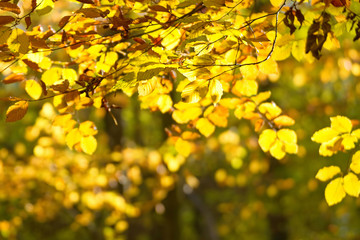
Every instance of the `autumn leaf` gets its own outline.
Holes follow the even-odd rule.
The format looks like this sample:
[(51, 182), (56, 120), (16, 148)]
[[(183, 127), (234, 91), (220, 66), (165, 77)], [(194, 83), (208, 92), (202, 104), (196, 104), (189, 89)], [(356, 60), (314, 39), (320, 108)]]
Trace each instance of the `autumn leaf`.
[(79, 130), (82, 136), (92, 136), (97, 134), (98, 132), (98, 131), (95, 125), (92, 121), (86, 121), (79, 124)]
[(360, 182), (357, 176), (354, 174), (350, 172), (344, 178), (344, 189), (347, 194), (354, 197), (358, 197), (360, 192)]
[(81, 137), (80, 143), (81, 149), (82, 149), (84, 153), (91, 155), (94, 153), (97, 147), (97, 141), (95, 137), (90, 135), (91, 136), (85, 136)]
[(215, 131), (215, 127), (208, 119), (204, 118), (200, 118), (196, 123), (196, 127), (200, 132), (200, 133), (206, 137), (208, 137)]
[(8, 108), (8, 109), (6, 113), (6, 122), (12, 122), (17, 121), (23, 118), (25, 115), (28, 109), (28, 101), (19, 101), (12, 105)]
[(18, 82), (25, 80), (25, 76), (23, 74), (19, 74), (13, 73), (11, 74), (4, 79), (3, 82), (4, 84), (8, 84)]
[(332, 117), (330, 118), (331, 122), (331, 128), (335, 131), (339, 133), (347, 133), (351, 132), (352, 128), (352, 124), (350, 119), (346, 117), (342, 116), (335, 116), (337, 117)]
[(0, 16), (0, 26), (2, 26), (10, 23), (16, 20), (15, 19), (15, 18), (11, 16)]
[(316, 178), (323, 182), (327, 181), (331, 179), (336, 175), (342, 172), (338, 166), (330, 166), (328, 167), (324, 167), (318, 171), (315, 177)]
[(43, 91), (41, 86), (37, 81), (33, 80), (27, 80), (25, 83), (25, 90), (30, 97), (36, 100), (38, 100), (41, 96)]
[[(71, 149), (73, 149), (74, 145), (80, 142), (82, 137), (82, 136), (78, 128), (74, 128), (67, 134), (65, 139), (66, 143), (67, 146)], [(62, 115), (65, 116), (67, 115)]]
[(278, 126), (281, 127), (279, 126), (283, 127), (290, 126), (295, 124), (295, 120), (290, 117), (286, 115), (282, 115), (274, 119), (274, 123)]
[(271, 147), (276, 140), (276, 138), (277, 136), (275, 131), (270, 129), (266, 129), (260, 134), (259, 139), (258, 141), (261, 148), (264, 152), (265, 152), (269, 151)]
[(0, 2), (0, 9), (4, 11), (7, 11), (12, 12), (16, 14), (20, 14), (20, 8), (15, 4), (7, 2)]
[(343, 183), (344, 183), (344, 179), (342, 177), (338, 177), (330, 182), (326, 187), (325, 190), (325, 197), (326, 201), (330, 207), (331, 206), (334, 205), (342, 201), (343, 199), (346, 195)]
[(358, 151), (352, 156), (352, 160), (350, 165), (350, 169), (357, 174), (359, 174), (360, 172), (360, 151)]

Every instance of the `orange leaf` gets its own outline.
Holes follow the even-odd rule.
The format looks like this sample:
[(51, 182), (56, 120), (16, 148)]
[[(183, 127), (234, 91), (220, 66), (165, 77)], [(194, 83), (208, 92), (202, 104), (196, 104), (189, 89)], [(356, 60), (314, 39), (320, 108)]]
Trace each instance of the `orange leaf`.
[(25, 80), (25, 79), (24, 75), (20, 74), (16, 74), (15, 73), (11, 74), (4, 79), (3, 82), (4, 84), (8, 84), (18, 82)]
[(6, 122), (12, 122), (17, 121), (23, 118), (25, 115), (27, 111), (28, 107), (28, 102), (26, 101), (21, 101), (17, 102), (13, 105), (9, 107), (6, 113)]
[(9, 11), (14, 13), (16, 14), (20, 14), (20, 8), (15, 4), (7, 2), (0, 2), (0, 9), (5, 11)]
[(10, 23), (14, 21), (15, 19), (14, 17), (10, 16), (0, 16), (0, 26), (2, 26)]

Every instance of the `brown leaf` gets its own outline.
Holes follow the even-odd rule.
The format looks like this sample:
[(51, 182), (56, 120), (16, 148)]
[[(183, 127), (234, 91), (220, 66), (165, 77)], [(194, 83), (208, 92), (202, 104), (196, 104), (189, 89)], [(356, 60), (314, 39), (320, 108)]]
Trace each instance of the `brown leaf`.
[(46, 96), (47, 94), (46, 84), (41, 80), (39, 80), (40, 86), (41, 86), (43, 95)]
[(65, 16), (62, 18), (61, 19), (58, 24), (60, 28), (62, 28), (68, 23), (71, 16)]
[(17, 121), (23, 118), (25, 115), (27, 111), (28, 107), (28, 102), (26, 101), (19, 101), (9, 107), (6, 113), (6, 122), (12, 122)]
[(38, 64), (27, 59), (23, 59), (22, 61), (27, 65), (34, 70), (39, 72), (41, 70)]
[(32, 23), (31, 20), (30, 16), (28, 16), (25, 18), (26, 28), (27, 29), (28, 29)]
[(2, 26), (12, 22), (16, 19), (15, 18), (11, 16), (0, 16), (0, 26)]
[(31, 3), (32, 10), (34, 10), (35, 9), (37, 5), (36, 0), (32, 0)]
[(90, 0), (76, 0), (76, 1), (87, 4), (94, 4), (94, 1)]
[(6, 11), (12, 12), (16, 14), (20, 14), (20, 8), (15, 4), (7, 2), (0, 2), (0, 9)]
[(25, 79), (24, 75), (20, 74), (16, 74), (15, 73), (11, 74), (4, 79), (3, 82), (4, 84), (8, 84), (18, 82), (25, 80)]
[(64, 80), (63, 82), (59, 84), (55, 84), (51, 86), (53, 90), (58, 91), (62, 93), (63, 93), (67, 90), (69, 86), (69, 82), (68, 80)]
[(162, 6), (158, 5), (152, 5), (154, 6), (149, 6), (150, 9), (154, 11), (164, 12), (168, 12), (168, 9)]
[(37, 37), (33, 36), (30, 37), (31, 46), (34, 48), (40, 49), (43, 48), (47, 49), (49, 48), (46, 43), (45, 39), (41, 39)]
[(75, 12), (78, 13), (83, 13), (86, 17), (91, 18), (96, 18), (101, 17), (102, 13), (101, 10), (94, 8), (84, 8), (86, 9), (81, 9)]

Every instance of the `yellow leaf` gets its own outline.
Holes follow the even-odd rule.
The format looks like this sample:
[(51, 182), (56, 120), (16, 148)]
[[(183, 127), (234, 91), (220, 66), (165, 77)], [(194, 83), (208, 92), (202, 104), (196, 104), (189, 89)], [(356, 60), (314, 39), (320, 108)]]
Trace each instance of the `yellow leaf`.
[(59, 81), (62, 74), (62, 69), (57, 67), (52, 67), (52, 68), (46, 71), (42, 74), (41, 79), (46, 85), (46, 86), (50, 86), (54, 84), (55, 82)]
[(298, 150), (298, 147), (296, 143), (297, 141), (297, 136), (295, 132), (295, 131), (288, 129), (282, 129), (277, 132), (277, 137), (283, 142), (285, 149), (286, 152), (295, 154)]
[(202, 109), (197, 105), (186, 103), (178, 104), (180, 103), (176, 104), (175, 103), (174, 107), (179, 108), (173, 112), (172, 117), (177, 123), (183, 124), (187, 123), (191, 120), (193, 120), (200, 116), (202, 113)]
[(342, 201), (343, 199), (346, 195), (343, 184), (343, 178), (339, 177), (330, 182), (326, 187), (325, 190), (325, 197), (326, 201), (330, 207), (331, 206), (334, 205)]
[(39, 15), (43, 15), (49, 13), (54, 7), (54, 2), (51, 0), (36, 0), (37, 5), (36, 10), (37, 11)]
[(269, 91), (265, 91), (267, 92), (261, 92), (255, 96), (251, 97), (252, 101), (257, 105), (258, 105), (269, 98), (270, 98), (271, 94), (271, 92)]
[(158, 97), (157, 104), (157, 105), (162, 113), (164, 113), (170, 111), (172, 107), (173, 103), (173, 102), (170, 96), (168, 95), (161, 95)]
[(271, 4), (275, 7), (278, 7), (282, 5), (284, 1), (282, 0), (270, 0)]
[(290, 117), (286, 115), (281, 115), (283, 116), (280, 116), (274, 119), (274, 123), (278, 126), (290, 126), (294, 124), (295, 124), (295, 120)]
[(214, 104), (218, 103), (220, 100), (223, 94), (223, 89), (222, 85), (220, 81), (215, 79), (210, 82), (209, 91), (211, 98)]
[(253, 64), (257, 62), (257, 59), (254, 57), (248, 57), (243, 61), (242, 60), (241, 64), (249, 64), (251, 65), (246, 65), (241, 67), (240, 70), (242, 75), (244, 79), (256, 79), (258, 75), (259, 72), (257, 64)]
[(297, 141), (297, 137), (295, 131), (288, 129), (282, 129), (277, 132), (277, 134), (278, 138), (283, 141), (285, 142), (292, 143), (296, 143)]
[(351, 133), (352, 135), (358, 137), (356, 138), (360, 139), (360, 129), (357, 129), (355, 130)]
[(281, 141), (277, 140), (276, 140), (274, 144), (271, 146), (270, 150), (270, 154), (274, 157), (279, 160), (283, 158), (285, 155), (286, 154), (284, 150), (284, 145)]
[(331, 128), (330, 127), (326, 127), (314, 133), (311, 139), (313, 141), (319, 143), (323, 143), (329, 141), (338, 135), (338, 133)]
[(262, 73), (267, 74), (278, 74), (278, 63), (271, 58), (260, 64), (259, 65), (259, 69)]
[(169, 27), (169, 28), (163, 31), (162, 30), (161, 37), (163, 38), (160, 44), (166, 48), (166, 50), (171, 50), (175, 48), (180, 42), (181, 35), (181, 31), (178, 29), (173, 27)]
[(254, 80), (239, 80), (241, 81), (237, 81), (232, 89), (232, 91), (235, 95), (240, 96), (252, 96), (257, 94), (258, 88), (258, 83)]
[(258, 141), (261, 148), (264, 152), (266, 152), (270, 150), (270, 148), (276, 140), (276, 133), (275, 131), (270, 129), (267, 129), (263, 131), (259, 137), (259, 139)]
[(146, 96), (153, 92), (155, 88), (155, 81), (151, 80), (146, 80), (144, 81), (140, 81), (138, 85), (138, 92), (139, 96)]
[(332, 117), (330, 118), (331, 122), (331, 128), (339, 133), (350, 133), (352, 129), (352, 125), (351, 120), (346, 117), (342, 116), (335, 116), (337, 117)]
[(299, 41), (294, 41), (292, 46), (292, 50), (291, 52), (293, 56), (297, 61), (301, 61), (304, 57), (305, 55), (305, 51), (306, 41), (304, 40), (297, 40)]
[(200, 133), (206, 137), (208, 137), (215, 131), (215, 127), (208, 119), (204, 118), (200, 118), (196, 123), (196, 127), (200, 132)]
[(71, 130), (66, 136), (65, 141), (67, 145), (70, 149), (73, 149), (74, 145), (80, 142), (82, 136), (78, 128), (75, 128)]
[(81, 137), (80, 143), (81, 149), (82, 149), (84, 153), (91, 155), (94, 153), (97, 147), (97, 141), (94, 136), (88, 136), (86, 137)]
[(34, 80), (27, 80), (25, 83), (25, 90), (31, 98), (32, 98), (36, 100), (40, 98), (42, 93), (42, 88), (38, 82)]
[(222, 62), (224, 64), (232, 64), (236, 63), (236, 58), (238, 53), (237, 50), (233, 49), (230, 49), (230, 50), (226, 52), (224, 58)]
[(337, 166), (330, 166), (328, 167), (324, 167), (318, 171), (315, 177), (316, 178), (319, 180), (324, 182), (329, 180), (339, 173), (341, 173), (341, 171), (339, 167)]
[(68, 69), (64, 68), (66, 69), (62, 69), (62, 77), (64, 80), (68, 80), (69, 81), (69, 85), (71, 86), (75, 84), (75, 81), (79, 80), (78, 79), (78, 77), (76, 71), (74, 69), (66, 68)]
[(179, 154), (180, 154), (185, 157), (188, 157), (190, 155), (192, 148), (192, 146), (190, 142), (186, 141), (179, 137), (175, 144), (175, 148)]
[(28, 102), (26, 101), (19, 101), (12, 105), (8, 108), (8, 109), (6, 113), (6, 122), (12, 122), (17, 121), (23, 118), (25, 115), (27, 111), (28, 107)]
[(357, 174), (359, 174), (360, 172), (360, 150), (356, 152), (352, 157), (352, 161), (350, 165), (350, 169), (356, 173)]
[(262, 103), (259, 107), (259, 111), (263, 114), (265, 114), (266, 118), (270, 120), (271, 120), (275, 118), (281, 114), (282, 110), (274, 103), (264, 102), (266, 103)]
[(208, 91), (208, 83), (206, 80), (202, 79), (198, 80), (196, 80), (192, 82), (185, 86), (181, 93), (182, 102), (183, 101), (187, 103), (195, 103), (199, 101), (206, 96), (206, 95)]
[(346, 134), (346, 135), (341, 138), (343, 138), (342, 142), (342, 146), (343, 145), (345, 150), (349, 150), (354, 148), (355, 147), (355, 143), (359, 140), (354, 136), (349, 134)]
[(87, 121), (80, 123), (79, 130), (82, 136), (87, 136), (91, 135), (92, 136), (97, 134), (98, 132), (98, 131), (95, 125), (92, 121)]
[(347, 194), (354, 197), (358, 197), (360, 192), (360, 183), (358, 177), (354, 174), (350, 172), (344, 178), (344, 189)]

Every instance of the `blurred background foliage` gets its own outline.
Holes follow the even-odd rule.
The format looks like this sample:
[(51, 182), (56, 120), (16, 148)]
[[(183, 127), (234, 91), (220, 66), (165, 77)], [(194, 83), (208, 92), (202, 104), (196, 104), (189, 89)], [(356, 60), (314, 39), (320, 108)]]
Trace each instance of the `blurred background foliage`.
[[(340, 153), (329, 159), (319, 156), (317, 145), (309, 140), (315, 131), (329, 124), (329, 116), (342, 115), (359, 120), (360, 68), (359, 44), (344, 36), (339, 50), (323, 51), (322, 59), (311, 62), (297, 61), (292, 58), (279, 62), (280, 75), (274, 79), (264, 78), (259, 80), (261, 91), (271, 90), (273, 99), (288, 115), (296, 120), (295, 130), (298, 136), (299, 152), (279, 161), (261, 151), (257, 142), (258, 137), (249, 121), (239, 120), (230, 114), (228, 128), (219, 128), (209, 139), (199, 138), (191, 147), (192, 154), (186, 158), (177, 154), (164, 129), (175, 132), (170, 115), (142, 109), (136, 96), (130, 97), (118, 92), (116, 98), (121, 108), (112, 110), (120, 126), (115, 125), (111, 116), (103, 109), (78, 110), (76, 117), (80, 122), (89, 119), (95, 122), (98, 129), (98, 148), (94, 155), (90, 156), (70, 150), (65, 145), (65, 138), (60, 128), (52, 125), (55, 114), (55, 110), (50, 103), (34, 103), (23, 120), (13, 123), (0, 122), (0, 238), (28, 240), (43, 239), (110, 239), (149, 240), (206, 239), (210, 240), (261, 239), (281, 240), (294, 239), (360, 239), (360, 228), (359, 199), (348, 197), (342, 203), (329, 208), (324, 199), (325, 183), (321, 183), (314, 178), (319, 168), (335, 163), (347, 170), (349, 163), (349, 154)], [(9, 85), (0, 89), (0, 96), (21, 96), (23, 92), (18, 85)], [(0, 100), (1, 112), (5, 112), (9, 104)]]

